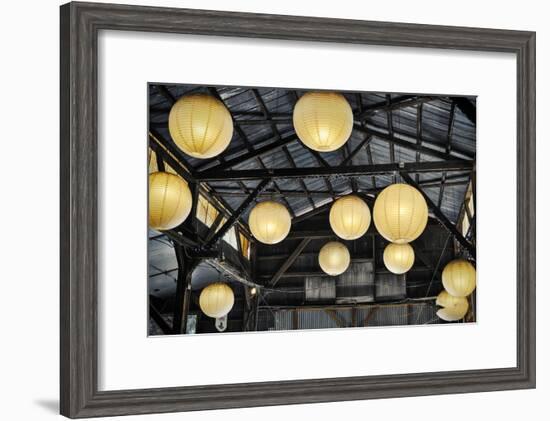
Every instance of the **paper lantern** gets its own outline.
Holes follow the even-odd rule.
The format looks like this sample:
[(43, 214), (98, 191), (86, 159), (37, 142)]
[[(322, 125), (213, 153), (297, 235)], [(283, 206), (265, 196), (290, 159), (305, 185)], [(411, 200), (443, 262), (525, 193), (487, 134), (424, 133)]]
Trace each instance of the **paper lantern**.
[(223, 103), (219, 100), (211, 96), (203, 94), (195, 94), (182, 97), (171, 108), (168, 125), (170, 134), (177, 146), (185, 153), (195, 158), (204, 159), (215, 157), (225, 150), (229, 144), (233, 134), (233, 123), (231, 115)]
[(319, 152), (328, 152), (333, 151), (341, 147), (349, 138), (352, 132), (353, 126), (353, 114), (352, 109), (345, 97), (341, 94), (325, 92), (311, 92), (303, 95), (297, 102), (294, 108), (293, 115), (293, 122), (296, 133), (301, 141), (308, 147)]
[(342, 274), (349, 266), (351, 260), (349, 251), (345, 245), (339, 242), (327, 242), (321, 249), (319, 253), (319, 264), (322, 270), (329, 275), (334, 276)]
[(265, 244), (275, 244), (281, 242), (289, 233), (291, 226), (291, 217), (286, 207), (278, 202), (270, 201), (265, 201), (257, 204), (250, 213), (249, 218), (249, 227), (252, 234), (257, 240)]
[(171, 229), (176, 227), (183, 223), (190, 213), (192, 206), (192, 196), (189, 188), (186, 182), (178, 176), (167, 172), (156, 172), (149, 175), (149, 224), (150, 228), (161, 231)]
[(428, 219), (428, 208), (425, 199), (419, 191), (407, 184), (403, 184), (399, 183), (388, 186), (379, 194), (375, 202), (373, 212), (373, 217), (375, 225), (379, 233), (390, 242), (399, 244), (408, 243), (419, 237), (426, 227)]
[(467, 311), (463, 313), (454, 311), (447, 308), (440, 308), (436, 313), (436, 314), (440, 319), (451, 322), (453, 321), (457, 321), (463, 319), (465, 316)]
[(443, 290), (438, 296), (436, 300), (436, 305), (444, 307), (436, 312), (437, 316), (444, 320), (449, 321), (456, 321), (464, 318), (467, 312), (469, 307), (468, 300), (463, 297), (457, 297), (450, 295), (447, 291)]
[(395, 274), (402, 274), (410, 270), (414, 263), (415, 258), (414, 251), (411, 245), (406, 243), (400, 244), (391, 243), (386, 246), (383, 255), (383, 260), (386, 267), (389, 271)]
[(234, 294), (232, 289), (227, 284), (218, 282), (206, 286), (201, 292), (199, 299), (199, 304), (203, 313), (212, 318), (219, 318), (228, 314), (231, 310), (234, 304)]
[(331, 227), (338, 237), (347, 240), (354, 240), (364, 235), (368, 230), (371, 220), (370, 210), (366, 203), (360, 198), (354, 195), (348, 195), (337, 199), (331, 207), (329, 218)]
[(445, 289), (451, 295), (458, 297), (466, 297), (472, 293), (476, 286), (476, 271), (473, 265), (465, 259), (457, 259), (448, 263), (445, 267), (442, 273), (442, 282)]

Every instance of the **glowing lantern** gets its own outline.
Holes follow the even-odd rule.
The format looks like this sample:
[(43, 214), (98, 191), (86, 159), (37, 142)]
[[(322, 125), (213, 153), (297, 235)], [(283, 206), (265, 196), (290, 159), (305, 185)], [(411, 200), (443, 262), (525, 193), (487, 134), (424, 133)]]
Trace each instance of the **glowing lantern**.
[(294, 127), (299, 138), (307, 147), (320, 152), (328, 152), (333, 151), (344, 145), (349, 138), (353, 128), (353, 114), (352, 109), (345, 97), (341, 94), (325, 92), (311, 92), (303, 95), (297, 102), (294, 108), (293, 115), (293, 121)]
[(177, 146), (185, 153), (196, 158), (203, 159), (215, 157), (225, 150), (230, 143), (233, 133), (233, 122), (230, 113), (221, 101), (211, 96), (203, 94), (194, 94), (182, 97), (171, 108), (168, 125), (170, 134)]
[(413, 187), (402, 183), (391, 185), (385, 188), (378, 196), (375, 202), (373, 212), (373, 217), (375, 225), (379, 233), (390, 242), (399, 244), (408, 243), (419, 237), (426, 227), (428, 219), (428, 208), (425, 200), (421, 193)]
[(436, 312), (437, 316), (442, 319), (446, 321), (456, 321), (464, 318), (467, 312), (469, 307), (468, 300), (463, 297), (457, 297), (450, 295), (447, 291), (443, 290), (438, 296), (436, 300), (436, 305), (444, 307)]
[(364, 235), (368, 230), (371, 220), (371, 216), (369, 208), (365, 202), (360, 198), (354, 195), (347, 195), (335, 201), (331, 208), (329, 218), (332, 229), (340, 238), (348, 240), (354, 240)]
[(199, 299), (199, 304), (203, 313), (212, 318), (219, 318), (228, 314), (231, 310), (234, 304), (234, 294), (232, 289), (225, 283), (218, 282), (209, 285), (202, 290)]
[(402, 244), (389, 243), (386, 247), (383, 254), (383, 260), (386, 267), (389, 271), (395, 274), (402, 274), (410, 270), (414, 263), (415, 257), (413, 247), (406, 243)]
[(249, 227), (252, 234), (257, 240), (265, 244), (275, 244), (281, 242), (289, 233), (291, 226), (291, 217), (286, 207), (278, 202), (270, 201), (265, 201), (257, 204), (250, 213), (249, 220)]
[(189, 188), (186, 182), (178, 176), (165, 172), (156, 172), (149, 175), (149, 225), (152, 229), (159, 230), (168, 230), (176, 227), (185, 221), (191, 210), (192, 206), (192, 196)]
[(466, 260), (460, 259), (452, 261), (446, 265), (442, 273), (442, 282), (445, 289), (451, 295), (458, 297), (465, 297), (471, 294), (476, 286), (476, 271), (473, 265)]
[(329, 242), (320, 249), (318, 260), (319, 260), (319, 264), (322, 270), (329, 275), (334, 276), (342, 274), (349, 266), (351, 260), (349, 251), (345, 245), (339, 242)]

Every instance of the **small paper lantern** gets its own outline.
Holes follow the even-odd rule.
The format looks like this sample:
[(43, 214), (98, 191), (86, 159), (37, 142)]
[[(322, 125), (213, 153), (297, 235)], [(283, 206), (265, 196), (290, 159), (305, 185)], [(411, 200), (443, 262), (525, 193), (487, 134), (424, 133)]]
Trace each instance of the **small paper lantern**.
[(338, 237), (347, 240), (354, 240), (364, 235), (368, 230), (371, 220), (370, 210), (367, 204), (360, 198), (354, 195), (347, 195), (336, 200), (331, 207), (329, 218), (331, 227)]
[(449, 321), (454, 321), (462, 319), (466, 314), (469, 308), (469, 304), (467, 299), (463, 297), (457, 297), (450, 295), (447, 291), (443, 290), (438, 296), (436, 300), (436, 305), (444, 307), (436, 312), (437, 316), (444, 320)]
[(171, 108), (168, 125), (170, 134), (175, 143), (182, 151), (191, 156), (200, 159), (205, 159), (215, 157), (225, 150), (230, 143), (233, 133), (233, 123), (231, 115), (223, 103), (219, 100), (211, 96), (203, 94), (194, 94), (181, 97)]
[(451, 295), (458, 297), (466, 297), (472, 293), (476, 286), (476, 271), (473, 265), (465, 259), (456, 259), (446, 265), (442, 273), (442, 282), (445, 289)]
[(234, 304), (234, 294), (232, 289), (227, 284), (218, 282), (206, 286), (201, 292), (199, 299), (199, 304), (203, 313), (212, 318), (219, 318), (228, 314), (231, 310)]
[(415, 258), (414, 251), (411, 245), (406, 243), (404, 244), (389, 243), (386, 247), (383, 254), (383, 260), (386, 267), (389, 271), (395, 274), (402, 274), (409, 271), (413, 266)]
[(322, 270), (329, 275), (334, 276), (342, 274), (349, 266), (351, 258), (350, 259), (350, 254), (346, 246), (342, 243), (333, 241), (325, 244), (320, 250), (318, 260), (319, 260), (319, 264)]
[(249, 218), (249, 227), (252, 234), (257, 240), (265, 244), (275, 244), (281, 242), (289, 233), (291, 226), (291, 217), (286, 207), (278, 202), (270, 201), (265, 201), (257, 204), (250, 213)]
[(463, 313), (454, 311), (448, 308), (440, 308), (436, 313), (436, 314), (440, 319), (451, 322), (460, 320), (464, 318), (466, 314), (467, 310)]
[(186, 182), (178, 176), (167, 172), (156, 172), (149, 175), (149, 226), (153, 229), (162, 231), (174, 228), (183, 223), (190, 213), (192, 206), (192, 196), (189, 188)]
[(428, 208), (425, 199), (419, 191), (407, 184), (398, 183), (386, 187), (378, 196), (375, 202), (373, 212), (373, 217), (375, 225), (379, 233), (390, 242), (399, 244), (408, 243), (414, 240), (420, 236), (426, 227), (428, 219)]
[(352, 133), (353, 125), (353, 114), (352, 109), (345, 97), (341, 94), (325, 92), (310, 92), (303, 95), (297, 102), (294, 108), (293, 115), (293, 122), (295, 130), (300, 140), (309, 148), (321, 152), (328, 152), (336, 150), (346, 143)]

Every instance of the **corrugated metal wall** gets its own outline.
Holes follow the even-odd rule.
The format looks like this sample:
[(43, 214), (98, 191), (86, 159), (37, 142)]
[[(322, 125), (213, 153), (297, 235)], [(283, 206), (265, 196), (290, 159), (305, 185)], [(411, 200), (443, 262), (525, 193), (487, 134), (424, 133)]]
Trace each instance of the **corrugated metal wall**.
[(386, 300), (391, 299), (398, 299), (406, 297), (406, 279), (405, 274), (401, 275), (397, 275), (392, 273), (376, 273), (376, 288), (375, 292), (377, 300), (384, 299)]
[(336, 283), (336, 303), (362, 303), (374, 301), (374, 285), (373, 260), (366, 260), (368, 261), (352, 263), (346, 272), (339, 276)]
[(430, 302), (414, 303), (384, 305), (375, 305), (359, 306), (354, 308), (312, 309), (262, 309), (261, 314), (271, 312), (265, 318), (273, 317), (274, 325), (270, 330), (322, 329), (344, 327), (398, 326), (411, 325), (434, 324), (441, 323), (436, 315), (435, 303)]
[(325, 277), (309, 276), (305, 278), (305, 291), (306, 301), (313, 302), (334, 302), (336, 295), (336, 279), (333, 277)]

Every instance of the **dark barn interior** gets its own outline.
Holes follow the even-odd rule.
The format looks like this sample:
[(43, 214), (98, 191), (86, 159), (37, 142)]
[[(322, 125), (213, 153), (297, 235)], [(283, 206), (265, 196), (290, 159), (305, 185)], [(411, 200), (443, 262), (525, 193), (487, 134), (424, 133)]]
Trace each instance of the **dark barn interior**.
[[(149, 230), (149, 334), (217, 333), (216, 320), (203, 314), (199, 305), (199, 294), (206, 285), (220, 280), (229, 283), (235, 295), (235, 303), (227, 318), (226, 332), (428, 324), (445, 323), (436, 316), (435, 298), (442, 289), (441, 272), (446, 263), (461, 254), (475, 260), (475, 181), (476, 103), (473, 97), (430, 96), (393, 93), (343, 93), (353, 109), (354, 123), (351, 137), (345, 145), (334, 152), (320, 153), (306, 147), (297, 137), (292, 122), (293, 105), (305, 91), (296, 89), (149, 84), (149, 171), (172, 171), (187, 181), (194, 197), (191, 216), (178, 227), (168, 231)], [(423, 193), (429, 208), (428, 225), (420, 237), (413, 242), (415, 261), (411, 270), (400, 276), (387, 270), (381, 257), (387, 242), (371, 223), (367, 234), (356, 240), (344, 242), (352, 255), (349, 269), (340, 276), (329, 276), (319, 268), (318, 251), (328, 241), (337, 239), (329, 224), (328, 213), (334, 200), (346, 194), (357, 194), (372, 208), (377, 194), (385, 187), (396, 182), (408, 183)], [(206, 93), (221, 100), (230, 112), (234, 123), (234, 134), (229, 146), (220, 156), (204, 160), (196, 159), (181, 152), (171, 139), (167, 122), (171, 107), (179, 97), (196, 92)], [(248, 227), (248, 216), (253, 204), (266, 199), (278, 201), (286, 206), (292, 218), (291, 232), (280, 244), (266, 245), (255, 240)], [(475, 297), (470, 296), (470, 309), (462, 322), (475, 322)]]

